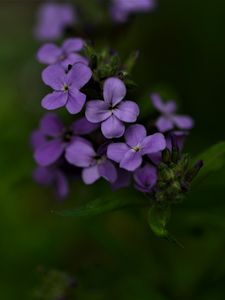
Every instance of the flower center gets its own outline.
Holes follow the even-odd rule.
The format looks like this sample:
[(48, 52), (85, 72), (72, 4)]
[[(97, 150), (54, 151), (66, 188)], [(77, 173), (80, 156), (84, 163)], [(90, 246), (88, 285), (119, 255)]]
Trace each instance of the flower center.
[(141, 150), (141, 146), (139, 145), (134, 146), (136, 147), (132, 147), (132, 148), (135, 152), (139, 152)]
[(62, 61), (66, 59), (66, 56), (67, 55), (63, 54), (59, 56), (59, 60)]
[(63, 91), (66, 92), (70, 91), (69, 90), (69, 86), (68, 85), (64, 85), (63, 87)]
[(66, 142), (70, 142), (73, 136), (73, 134), (72, 130), (68, 130), (64, 133), (63, 137), (63, 141)]
[(107, 157), (103, 156), (97, 154), (93, 159), (93, 164), (97, 164), (98, 165), (102, 163), (107, 159), (105, 158)]

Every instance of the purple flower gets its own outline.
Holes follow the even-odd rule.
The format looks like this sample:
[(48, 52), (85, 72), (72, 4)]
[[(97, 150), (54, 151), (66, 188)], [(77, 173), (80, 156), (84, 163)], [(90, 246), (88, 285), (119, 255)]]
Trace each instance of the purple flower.
[(66, 150), (66, 158), (68, 162), (78, 167), (83, 168), (82, 173), (82, 178), (85, 184), (89, 185), (93, 183), (102, 177), (111, 183), (115, 182), (117, 178), (117, 174), (116, 169), (112, 162), (108, 160), (106, 156), (102, 150), (102, 146), (96, 153), (92, 145), (89, 141), (83, 139), (81, 140), (77, 140), (72, 143)]
[[(172, 151), (172, 149), (175, 145), (177, 147), (179, 151), (182, 151), (186, 137), (187, 137), (188, 133), (183, 131), (172, 131), (174, 132), (170, 132), (166, 137), (166, 148)], [(155, 153), (153, 153), (148, 155), (151, 160), (155, 165), (159, 165), (161, 163), (162, 159), (162, 151), (159, 152)]]
[(122, 169), (118, 167), (117, 170), (117, 180), (111, 184), (112, 190), (115, 191), (122, 188), (126, 188), (126, 187), (130, 186), (131, 181), (132, 177), (132, 173), (123, 169)]
[(76, 14), (74, 9), (71, 5), (67, 4), (53, 3), (49, 2), (44, 4), (40, 6), (37, 17), (37, 23), (34, 31), (35, 35), (38, 40), (55, 40), (61, 37), (64, 31), (68, 26), (72, 26), (76, 20)]
[(64, 172), (55, 166), (47, 167), (42, 167), (40, 166), (35, 169), (33, 173), (33, 177), (36, 182), (41, 185), (48, 186), (52, 186), (55, 188), (56, 194), (58, 197), (62, 199), (68, 196), (69, 191), (69, 187), (68, 183), (67, 178), (64, 173)]
[(130, 14), (142, 12), (147, 12), (155, 8), (155, 0), (113, 0), (112, 3), (110, 11), (111, 13), (112, 18), (117, 22), (126, 22)]
[(176, 102), (174, 101), (168, 101), (167, 103), (163, 103), (163, 102), (159, 94), (152, 94), (151, 96), (153, 105), (162, 115), (156, 122), (156, 127), (157, 127), (159, 131), (164, 132), (174, 129), (174, 127), (176, 127), (181, 130), (189, 130), (194, 127), (194, 122), (192, 118), (188, 116), (184, 115), (176, 115), (177, 107)]
[(92, 100), (87, 103), (86, 110), (86, 117), (90, 122), (95, 123), (101, 123), (101, 128), (103, 135), (107, 138), (111, 138), (120, 137), (124, 134), (125, 130), (125, 126), (122, 122), (132, 123), (136, 121), (139, 114), (139, 107), (135, 102), (131, 101), (123, 100), (126, 94), (126, 88), (124, 84), (120, 79), (116, 78), (109, 78), (104, 82), (103, 93), (104, 100)]
[(142, 125), (136, 124), (138, 125), (133, 125), (128, 128), (125, 134), (125, 139), (126, 143), (113, 143), (108, 146), (107, 155), (110, 159), (120, 164), (120, 167), (125, 169), (129, 171), (133, 171), (140, 167), (143, 161), (142, 157), (146, 154), (156, 153), (165, 149), (166, 143), (164, 136), (160, 133), (158, 133), (148, 136), (145, 127)]
[(135, 186), (138, 190), (142, 192), (147, 193), (151, 192), (151, 191), (156, 184), (157, 182), (157, 170), (155, 167), (148, 164), (143, 167), (136, 170), (134, 174)]
[(69, 129), (65, 128), (58, 116), (52, 113), (53, 114), (48, 114), (41, 119), (40, 124), (40, 128), (32, 134), (31, 141), (34, 151), (34, 157), (36, 162), (41, 166), (45, 167), (51, 165), (57, 161), (63, 154), (65, 150), (72, 141), (76, 139), (82, 139), (77, 136), (91, 133), (97, 127), (90, 123), (84, 118), (77, 121), (73, 123)]
[(86, 101), (86, 95), (79, 91), (90, 79), (92, 77), (92, 73), (91, 69), (82, 63), (76, 63), (67, 74), (61, 65), (53, 65), (46, 68), (42, 73), (42, 78), (45, 84), (51, 87), (55, 91), (43, 98), (42, 102), (42, 106), (49, 110), (53, 110), (65, 106), (68, 111), (72, 114), (79, 113), (82, 109)]
[(66, 40), (65, 40), (61, 47), (59, 47), (52, 43), (48, 43), (42, 46), (39, 50), (37, 54), (37, 58), (40, 63), (44, 64), (51, 65), (59, 63), (63, 66), (65, 70), (67, 70), (69, 65), (72, 65), (78, 62), (79, 62), (83, 63), (87, 65), (88, 63), (87, 59), (76, 53), (82, 50), (84, 45), (84, 41), (82, 39), (78, 38), (71, 38)]

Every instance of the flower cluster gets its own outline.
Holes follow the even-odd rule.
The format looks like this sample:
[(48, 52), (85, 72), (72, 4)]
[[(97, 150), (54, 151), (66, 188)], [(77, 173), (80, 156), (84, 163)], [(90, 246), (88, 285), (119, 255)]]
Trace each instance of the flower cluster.
[[(47, 65), (42, 72), (42, 79), (44, 84), (53, 90), (43, 98), (41, 104), (44, 109), (51, 111), (64, 107), (73, 120), (71, 125), (65, 126), (59, 116), (54, 112), (48, 112), (41, 120), (38, 129), (32, 133), (31, 143), (34, 153), (34, 158), (38, 166), (34, 173), (34, 179), (39, 183), (47, 186), (53, 185), (58, 196), (64, 199), (69, 193), (69, 179), (81, 179), (87, 185), (92, 184), (101, 178), (107, 181), (113, 189), (132, 185), (138, 190), (148, 195), (154, 196), (160, 204), (161, 199), (171, 199), (172, 194), (174, 202), (179, 200), (184, 190), (188, 188), (191, 176), (186, 156), (181, 155), (184, 142), (189, 130), (194, 126), (193, 120), (188, 116), (176, 114), (177, 108), (175, 101), (163, 102), (159, 94), (151, 94), (152, 104), (161, 115), (155, 120), (155, 126), (150, 128), (142, 124), (139, 105), (131, 95), (125, 79), (121, 74), (125, 73), (120, 64), (108, 59), (101, 60), (102, 54), (93, 54), (82, 38), (70, 38), (65, 40), (61, 46), (51, 43), (43, 44), (37, 54), (37, 58), (40, 63)], [(99, 70), (108, 70), (103, 72), (99, 76)]]
[[(37, 20), (34, 32), (35, 37), (40, 41), (52, 41), (57, 40), (63, 37), (64, 33), (73, 30), (75, 25), (79, 22), (82, 28), (82, 18), (77, 14), (80, 10), (78, 2), (77, 6), (77, 10), (73, 5), (65, 3), (56, 3), (49, 1), (51, 2), (46, 2), (40, 6), (37, 16)], [(107, 10), (107, 14), (111, 17), (107, 19), (119, 24), (126, 22), (129, 18), (129, 16), (138, 13), (148, 12), (153, 10), (156, 5), (156, 0), (110, 0)], [(99, 0), (99, 4), (96, 3), (96, 10), (103, 10), (105, 6)], [(50, 60), (54, 61), (55, 59), (54, 53)], [(56, 51), (56, 56), (58, 56), (59, 51)], [(89, 21), (91, 25), (91, 20), (89, 20)], [(104, 26), (101, 23), (100, 26)], [(44, 61), (45, 64), (45, 58)]]

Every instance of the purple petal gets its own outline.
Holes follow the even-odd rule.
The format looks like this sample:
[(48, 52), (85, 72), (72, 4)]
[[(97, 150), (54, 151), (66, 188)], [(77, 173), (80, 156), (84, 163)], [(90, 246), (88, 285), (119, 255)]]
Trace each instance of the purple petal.
[(126, 153), (124, 157), (121, 161), (120, 163), (120, 167), (125, 169), (129, 171), (133, 171), (137, 169), (141, 165), (142, 161), (142, 157), (140, 152), (137, 152), (131, 149)]
[(64, 126), (60, 119), (56, 114), (50, 113), (48, 114), (47, 114), (41, 119), (40, 124), (40, 128), (44, 134), (49, 136), (54, 137), (60, 136), (63, 132), (64, 130)]
[(64, 106), (67, 102), (68, 97), (68, 93), (63, 92), (59, 91), (60, 92), (54, 92), (45, 96), (42, 100), (42, 104), (41, 102), (42, 107), (48, 110), (52, 110), (57, 109)]
[(182, 130), (189, 130), (193, 128), (194, 126), (194, 122), (192, 118), (188, 116), (182, 115), (178, 115), (180, 116), (174, 116), (173, 119), (174, 122), (177, 127)]
[(67, 75), (67, 82), (69, 86), (72, 86), (77, 88), (78, 89), (82, 88), (91, 78), (92, 76), (92, 72), (90, 68), (84, 64), (82, 63), (75, 63), (72, 68)]
[(37, 130), (32, 133), (30, 141), (31, 145), (34, 150), (46, 142), (46, 138), (42, 131), (41, 130)]
[(133, 123), (131, 122), (136, 122), (138, 116), (140, 112), (138, 105), (135, 102), (131, 101), (124, 101), (119, 104), (119, 105), (113, 112), (115, 116), (119, 119), (124, 122), (128, 122)]
[(67, 104), (66, 102), (66, 107), (69, 113), (74, 114), (75, 114), (79, 113), (82, 109), (86, 101), (86, 95), (82, 93), (78, 90), (75, 88), (71, 89), (70, 88)]
[(100, 178), (101, 176), (99, 172), (98, 164), (87, 168), (84, 168), (82, 171), (82, 178), (85, 184), (90, 185), (88, 184), (92, 184)]
[(102, 177), (108, 181), (112, 183), (116, 181), (117, 177), (117, 172), (115, 167), (111, 161), (107, 160), (101, 164), (98, 165), (99, 171), (99, 172), (101, 176)]
[(113, 115), (111, 116), (101, 124), (101, 129), (104, 136), (109, 139), (114, 138), (118, 138), (122, 136), (123, 136), (124, 132), (125, 132), (125, 128), (124, 124)]
[(116, 105), (123, 100), (126, 94), (126, 87), (124, 83), (120, 79), (113, 77), (108, 79), (104, 82), (103, 93), (105, 102), (109, 103), (107, 104), (111, 104), (114, 106)]
[(131, 126), (126, 130), (125, 137), (126, 142), (130, 147), (134, 147), (140, 144), (146, 136), (147, 134), (145, 127), (142, 125), (136, 124)]
[(109, 110), (108, 104), (101, 100), (92, 100), (88, 102), (87, 102), (85, 115), (86, 115), (87, 120), (93, 123), (99, 123), (107, 119), (111, 116), (112, 112), (110, 111)]
[(54, 177), (54, 171), (50, 168), (44, 167), (40, 167), (40, 166), (36, 168), (33, 173), (33, 177), (35, 181), (36, 182), (41, 185), (45, 185), (47, 186), (51, 184), (52, 184)]
[(181, 152), (182, 148), (183, 150), (185, 140), (188, 134), (188, 132), (182, 131), (173, 131), (175, 132), (171, 132), (166, 138), (167, 147), (171, 152), (173, 144), (175, 144)]
[(84, 43), (83, 39), (79, 38), (70, 38), (65, 40), (62, 46), (63, 51), (67, 54), (71, 53), (72, 52), (78, 52), (82, 50), (83, 49)]
[(63, 172), (59, 171), (57, 171), (55, 175), (56, 192), (58, 197), (62, 198), (62, 199), (68, 196), (69, 191), (69, 187), (67, 179)]
[(173, 121), (169, 118), (165, 116), (161, 116), (158, 120), (157, 119), (156, 126), (160, 132), (165, 132), (173, 129), (174, 128)]
[(136, 188), (142, 192), (150, 192), (152, 188), (156, 185), (157, 181), (157, 172), (156, 168), (150, 165), (147, 165), (142, 168), (139, 168), (139, 169), (135, 171), (134, 178), (134, 179), (136, 183)]
[(53, 89), (57, 91), (62, 91), (63, 89), (63, 87), (66, 81), (66, 74), (64, 68), (58, 64), (50, 66), (48, 66), (42, 73), (42, 79), (45, 84), (49, 86)]
[(77, 135), (84, 135), (89, 134), (96, 130), (98, 127), (99, 126), (90, 122), (84, 117), (76, 121), (72, 124), (71, 129), (72, 129), (74, 134)]
[(125, 155), (130, 149), (125, 143), (113, 143), (108, 146), (107, 153), (107, 157), (112, 160), (118, 163), (123, 159)]
[(84, 139), (79, 138), (79, 140), (76, 140), (67, 147), (65, 156), (68, 162), (76, 166), (81, 167), (88, 167), (92, 164), (93, 158), (96, 154), (90, 142)]
[(52, 164), (57, 161), (62, 154), (65, 148), (65, 146), (60, 139), (56, 139), (58, 140), (54, 140), (46, 142), (44, 144), (37, 148), (34, 154), (34, 157), (37, 163), (42, 166), (47, 166)]
[(151, 97), (153, 105), (158, 111), (164, 114), (172, 114), (176, 111), (177, 107), (176, 102), (174, 101), (169, 101), (166, 103), (163, 102), (161, 97), (160, 94), (154, 93), (156, 94), (152, 94)]
[(148, 156), (154, 165), (158, 166), (161, 162), (162, 160), (162, 152), (160, 151), (161, 152), (152, 153), (148, 155)]
[(38, 61), (43, 64), (49, 64), (49, 65), (53, 64), (57, 62), (59, 58), (62, 53), (61, 49), (54, 44), (49, 44), (51, 43), (43, 45), (38, 51), (37, 56)]
[(66, 58), (65, 56), (65, 60), (64, 58), (61, 63), (65, 70), (68, 70), (68, 66), (71, 65), (73, 65), (77, 63), (81, 63), (87, 65), (88, 65), (88, 60), (79, 54), (75, 53), (73, 53), (69, 54)]
[(142, 151), (141, 149), (141, 151), (142, 155), (154, 153), (156, 153), (165, 149), (166, 147), (166, 141), (164, 135), (160, 133), (156, 133), (156, 134), (151, 135), (145, 138), (141, 144)]

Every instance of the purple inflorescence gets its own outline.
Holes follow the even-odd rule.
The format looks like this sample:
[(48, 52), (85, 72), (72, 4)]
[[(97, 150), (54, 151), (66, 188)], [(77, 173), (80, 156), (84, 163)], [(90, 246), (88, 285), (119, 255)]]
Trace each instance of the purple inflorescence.
[[(149, 128), (141, 124), (139, 104), (132, 99), (126, 79), (126, 72), (122, 64), (119, 68), (116, 61), (114, 66), (110, 60), (112, 56), (107, 57), (104, 52), (104, 60), (94, 52), (90, 55), (86, 54), (90, 51), (82, 38), (67, 38), (60, 47), (53, 43), (46, 43), (39, 50), (37, 54), (38, 61), (47, 66), (42, 73), (42, 81), (53, 90), (43, 98), (41, 104), (44, 109), (48, 110), (65, 109), (72, 120), (70, 126), (65, 126), (56, 113), (47, 113), (41, 120), (38, 129), (32, 133), (31, 142), (35, 160), (38, 166), (34, 173), (35, 180), (42, 185), (53, 185), (57, 194), (62, 198), (68, 195), (69, 190), (68, 179), (72, 177), (81, 178), (85, 184), (90, 185), (102, 178), (110, 184), (113, 190), (133, 185), (137, 190), (147, 194), (157, 191), (160, 199), (160, 190), (158, 182), (163, 186), (162, 179), (165, 174), (161, 172), (163, 164), (171, 159), (173, 169), (182, 149), (189, 130), (195, 125), (191, 117), (177, 114), (177, 106), (175, 101), (163, 102), (159, 94), (151, 94), (152, 104), (160, 114), (153, 126)], [(60, 37), (65, 26), (70, 25), (75, 21), (75, 14), (70, 5), (60, 4), (46, 4), (41, 7), (36, 34), (42, 39), (54, 39)], [(148, 11), (155, 5), (153, 0), (130, 1), (114, 0), (111, 9), (112, 14), (117, 20), (125, 21), (131, 12)], [(180, 167), (176, 167), (175, 174), (181, 174)], [(101, 62), (101, 68), (97, 68)]]

